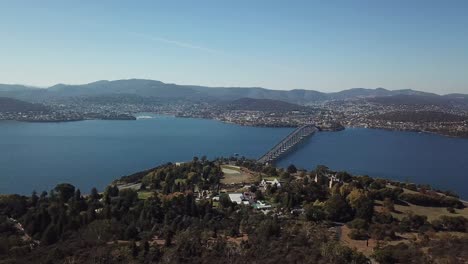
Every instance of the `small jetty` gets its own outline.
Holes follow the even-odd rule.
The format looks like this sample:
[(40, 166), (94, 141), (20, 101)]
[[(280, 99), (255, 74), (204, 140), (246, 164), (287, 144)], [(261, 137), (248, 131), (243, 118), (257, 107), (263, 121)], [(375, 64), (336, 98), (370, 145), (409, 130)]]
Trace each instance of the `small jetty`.
[(287, 152), (292, 148), (301, 142), (306, 138), (314, 134), (319, 129), (314, 125), (303, 125), (295, 130), (290, 134), (282, 140), (259, 159), (257, 161), (264, 164), (270, 164), (274, 162)]

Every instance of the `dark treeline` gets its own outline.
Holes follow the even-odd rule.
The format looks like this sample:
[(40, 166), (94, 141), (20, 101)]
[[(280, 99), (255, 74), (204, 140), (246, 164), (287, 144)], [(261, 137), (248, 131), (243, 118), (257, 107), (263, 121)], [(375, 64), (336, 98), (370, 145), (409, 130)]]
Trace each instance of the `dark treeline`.
[(15, 195), (1, 196), (0, 201), (1, 227), (0, 253), (1, 257), (0, 263), (65, 263), (153, 263), (243, 263), (254, 260), (258, 263), (275, 263), (280, 259), (292, 263), (342, 263), (347, 262), (364, 263), (367, 258), (333, 240), (324, 226), (288, 219), (281, 219), (259, 213), (248, 207), (240, 207), (230, 202), (221, 202), (219, 207), (215, 208), (211, 201), (205, 200), (196, 201), (192, 189), (199, 187), (203, 189), (217, 189), (222, 174), (218, 165), (205, 159), (195, 161), (179, 166), (169, 164), (147, 172), (144, 177), (148, 187), (154, 194), (146, 199), (139, 199), (137, 189), (120, 189), (113, 185), (109, 186), (102, 194), (93, 188), (88, 196), (83, 196), (80, 191), (70, 184), (58, 184), (51, 192), (34, 193), (29, 197)]

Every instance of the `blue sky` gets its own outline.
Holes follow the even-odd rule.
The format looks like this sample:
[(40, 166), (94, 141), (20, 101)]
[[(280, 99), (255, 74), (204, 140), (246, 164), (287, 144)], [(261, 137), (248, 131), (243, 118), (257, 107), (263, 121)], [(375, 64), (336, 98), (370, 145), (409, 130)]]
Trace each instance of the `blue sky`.
[(382, 1), (378, 0), (360, 1), (245, 1), (241, 0), (231, 1), (101, 1), (42, 1), (0, 0), (0, 83), (17, 83), (41, 86), (63, 83), (79, 84), (103, 79), (146, 78), (181, 84), (194, 84), (214, 86), (258, 86), (276, 89), (313, 89), (323, 91), (335, 91), (355, 87), (399, 89), (409, 88), (439, 93), (468, 92), (468, 1)]

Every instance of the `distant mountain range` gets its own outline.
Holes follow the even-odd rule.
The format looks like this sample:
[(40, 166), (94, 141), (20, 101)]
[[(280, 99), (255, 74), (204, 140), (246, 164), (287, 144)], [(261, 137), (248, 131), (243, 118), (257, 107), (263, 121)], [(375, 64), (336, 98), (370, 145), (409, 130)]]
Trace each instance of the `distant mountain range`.
[(243, 98), (279, 100), (291, 103), (304, 105), (322, 102), (332, 100), (345, 100), (363, 98), (385, 98), (394, 97), (392, 100), (410, 102), (411, 100), (420, 101), (421, 98), (427, 102), (431, 102), (444, 103), (445, 102), (468, 105), (468, 95), (462, 94), (456, 94), (440, 95), (407, 89), (403, 90), (389, 90), (382, 88), (371, 89), (361, 88), (354, 88), (337, 92), (329, 93), (325, 93), (312, 90), (276, 90), (254, 87), (248, 87), (244, 88), (236, 87), (212, 87), (170, 84), (154, 80), (132, 79), (127, 80), (105, 81), (99, 81), (87, 84), (79, 85), (71, 85), (59, 84), (46, 88), (42, 89), (19, 85), (10, 85), (0, 84), (0, 96), (28, 100), (45, 100), (53, 98), (57, 98), (81, 96), (130, 95), (144, 97), (173, 98), (182, 98), (192, 100), (211, 100), (232, 101)]

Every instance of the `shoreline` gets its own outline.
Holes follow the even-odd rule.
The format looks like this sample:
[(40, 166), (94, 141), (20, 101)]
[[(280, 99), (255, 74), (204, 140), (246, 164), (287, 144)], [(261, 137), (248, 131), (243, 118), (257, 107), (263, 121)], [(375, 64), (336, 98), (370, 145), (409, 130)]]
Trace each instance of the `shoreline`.
[[(400, 132), (406, 132), (421, 133), (440, 136), (449, 138), (462, 139), (468, 139), (468, 135), (466, 136), (457, 136), (448, 134), (438, 133), (433, 131), (429, 131), (413, 129), (405, 129), (393, 128), (381, 127), (357, 126), (353, 125), (351, 126), (342, 126), (342, 128), (334, 129), (323, 128), (319, 126), (317, 126), (321, 132), (337, 132), (345, 130), (349, 128), (357, 128), (372, 129), (389, 131)], [(255, 124), (248, 124), (236, 122), (227, 121), (215, 118), (196, 117), (188, 116), (180, 116), (176, 114), (169, 114), (150, 112), (145, 112), (147, 113), (155, 115), (167, 116), (177, 118), (195, 119), (212, 120), (227, 124), (231, 124), (246, 127), (274, 128), (297, 128), (304, 124), (291, 125), (283, 124), (267, 124), (263, 123)], [(91, 120), (101, 120), (105, 121), (107, 120), (124, 121), (126, 120), (133, 121), (141, 119), (152, 119), (150, 118), (139, 118), (134, 113), (131, 117), (125, 118), (87, 118), (64, 120), (32, 120), (10, 119), (0, 119), (0, 121), (11, 121), (29, 123), (63, 123), (84, 121)]]
[(126, 121), (124, 120), (133, 121), (138, 119), (132, 115), (133, 118), (85, 118), (73, 119), (53, 120), (41, 120), (21, 119), (0, 119), (0, 121), (12, 121), (16, 122), (33, 123), (60, 123), (77, 122), (90, 120), (115, 121)]

